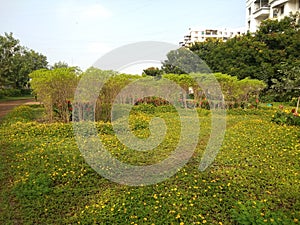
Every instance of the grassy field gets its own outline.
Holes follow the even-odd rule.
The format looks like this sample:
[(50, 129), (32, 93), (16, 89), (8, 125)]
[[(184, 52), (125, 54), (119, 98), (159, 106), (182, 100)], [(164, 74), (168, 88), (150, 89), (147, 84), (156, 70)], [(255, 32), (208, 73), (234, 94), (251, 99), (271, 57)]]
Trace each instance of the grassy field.
[(11, 101), (20, 100), (33, 99), (34, 101), (34, 97), (30, 95), (26, 96), (18, 97), (8, 97), (0, 98), (0, 102), (4, 102)]
[[(199, 172), (198, 167), (210, 133), (210, 117), (208, 111), (198, 110), (201, 125), (200, 140), (193, 157), (176, 175), (158, 184), (141, 187), (132, 187), (111, 182), (97, 174), (85, 161), (77, 147), (74, 136), (72, 124), (52, 123), (39, 123), (34, 121), (43, 110), (35, 107), (23, 106), (14, 110), (2, 123), (0, 129), (0, 141), (1, 145), (0, 162), (0, 224), (182, 224), (298, 224), (300, 219), (300, 127), (282, 126), (270, 122), (276, 108), (237, 110), (228, 110), (227, 115), (227, 128), (224, 143), (214, 163), (204, 172)], [(148, 152), (135, 152), (123, 146), (116, 138), (109, 123), (98, 123), (99, 137), (115, 157), (125, 162), (138, 165), (152, 164), (168, 156), (178, 142), (180, 126), (176, 112), (163, 112), (158, 108), (155, 115), (164, 118), (168, 127), (165, 139), (156, 150)], [(131, 128), (136, 135), (146, 138), (149, 134), (148, 123), (153, 115), (137, 110), (131, 115)]]

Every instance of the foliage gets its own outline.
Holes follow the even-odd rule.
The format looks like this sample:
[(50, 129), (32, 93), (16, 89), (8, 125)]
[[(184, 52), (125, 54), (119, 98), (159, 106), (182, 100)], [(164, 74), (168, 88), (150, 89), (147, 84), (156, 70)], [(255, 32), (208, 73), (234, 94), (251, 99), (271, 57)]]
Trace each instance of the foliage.
[[(236, 107), (248, 104), (257, 105), (257, 101), (253, 102), (253, 98), (257, 99), (260, 91), (265, 87), (264, 82), (247, 78), (242, 80), (223, 74), (164, 74), (161, 80), (150, 76), (146, 77), (142, 77), (135, 75), (119, 74), (112, 71), (105, 71), (95, 68), (90, 68), (85, 72), (77, 76), (76, 68), (59, 68), (51, 70), (43, 70), (35, 71), (30, 75), (32, 79), (31, 84), (39, 99), (44, 103), (48, 117), (52, 121), (56, 115), (61, 120), (66, 122), (70, 121), (70, 115), (75, 105), (78, 110), (75, 120), (77, 121), (83, 114), (90, 113), (89, 119), (93, 119), (93, 109), (95, 104), (95, 121), (111, 121), (112, 105), (132, 105), (144, 103), (156, 106), (172, 104), (179, 105), (185, 108), (192, 108), (199, 107), (208, 109), (213, 106), (214, 108), (221, 107), (219, 98), (214, 102), (208, 102), (207, 99), (210, 94), (208, 89), (202, 90), (198, 83), (208, 87), (212, 81), (221, 86), (228, 108)], [(165, 99), (155, 96), (147, 96), (148, 90), (163, 89), (169, 90)], [(83, 97), (81, 102), (71, 102), (80, 77), (82, 82), (86, 82), (78, 90)], [(180, 87), (179, 93), (171, 88), (170, 83), (166, 83), (166, 80), (172, 81)], [(96, 102), (92, 102), (91, 97), (95, 95), (99, 96), (95, 98)], [(146, 97), (140, 99), (141, 93), (144, 93)], [(99, 82), (103, 85), (100, 87), (96, 86)], [(142, 80), (144, 82), (137, 82)], [(191, 88), (193, 92), (191, 95)]]
[(299, 99), (300, 97), (296, 98), (298, 97), (294, 97), (289, 101), (289, 105), (295, 107), (297, 106), (298, 100), (300, 101)]
[(66, 122), (70, 121), (70, 114), (72, 110), (71, 108), (70, 101), (73, 99), (75, 91), (79, 78), (75, 68), (59, 68), (52, 70), (45, 70), (45, 69), (33, 71), (30, 75), (31, 80), (30, 84), (34, 92), (37, 96), (39, 100), (44, 104), (48, 118), (51, 122), (56, 117), (60, 120)]
[(55, 63), (54, 64), (51, 68), (52, 69), (63, 68), (67, 68), (70, 66), (65, 62), (60, 61)]
[(280, 69), (279, 71), (281, 75), (278, 79), (273, 79), (273, 83), (272, 88), (276, 94), (277, 98), (283, 101), (287, 101), (292, 99), (294, 97), (299, 97), (300, 95), (300, 60), (297, 60), (292, 64), (291, 65), (287, 63), (282, 64)]
[[(299, 137), (299, 127), (283, 127), (269, 121), (274, 109), (265, 110), (238, 110), (228, 115), (226, 136), (221, 149), (213, 165), (206, 172), (199, 172), (198, 165), (210, 135), (210, 119), (205, 110), (201, 110), (199, 118), (201, 125), (200, 141), (190, 162), (174, 176), (159, 184), (140, 187), (131, 187), (114, 183), (97, 174), (85, 161), (77, 147), (73, 134), (72, 124), (54, 123), (40, 123), (29, 121), (10, 121), (0, 126), (0, 142), (3, 150), (0, 156), (0, 224), (9, 224), (153, 224), (236, 224), (244, 218), (248, 219), (261, 217), (271, 224), (272, 220), (280, 224), (278, 218), (295, 225), (300, 220), (299, 177)], [(180, 133), (180, 124), (177, 112), (155, 112), (154, 115), (135, 111), (130, 118), (133, 132), (145, 138), (149, 133), (148, 124), (152, 117), (162, 117), (168, 127), (165, 139), (154, 151), (140, 152), (131, 150), (122, 145), (115, 136), (110, 123), (96, 122), (101, 140), (110, 150), (113, 155), (123, 161), (134, 165), (153, 164), (167, 157), (175, 149)], [(16, 108), (20, 113), (24, 109)]]
[(0, 90), (0, 96), (5, 97), (5, 96), (10, 97), (18, 97), (22, 96), (22, 93), (20, 89), (4, 89)]
[[(216, 99), (214, 103), (210, 96), (209, 90), (203, 90), (203, 87), (209, 87), (212, 85), (219, 85), (225, 98), (226, 106), (230, 108), (230, 107), (235, 105), (239, 107), (247, 107), (249, 103), (252, 105), (257, 105), (257, 101), (259, 94), (266, 86), (263, 81), (258, 81), (260, 80), (246, 78), (241, 80), (239, 80), (235, 77), (224, 74), (219, 73), (211, 74), (197, 74), (194, 73), (189, 75), (183, 74), (184, 75), (167, 74), (162, 76), (173, 81), (180, 85), (185, 91), (181, 94), (184, 96), (183, 101), (188, 103), (187, 96), (190, 86), (193, 90), (194, 105), (204, 108), (209, 108), (209, 104), (214, 107), (220, 107), (220, 99)], [(199, 82), (203, 86), (199, 88)], [(211, 100), (211, 102), (207, 102), (207, 98)]]
[[(114, 73), (116, 72), (108, 71), (101, 71), (99, 70), (98, 72), (103, 74), (106, 73), (109, 78), (106, 83), (105, 83), (101, 89), (99, 96), (97, 100), (96, 111), (96, 121), (100, 121), (101, 120), (106, 121), (110, 121), (111, 117), (111, 108), (121, 90), (127, 85), (136, 80), (140, 78), (141, 77), (137, 75), (119, 74)], [(129, 102), (133, 104), (136, 98), (136, 94), (134, 89), (130, 90), (129, 90), (123, 95), (125, 96), (119, 95), (119, 96), (118, 100), (123, 104), (129, 101)]]
[(167, 100), (152, 96), (153, 97), (146, 97), (142, 99), (138, 99), (135, 104), (135, 105), (146, 104), (152, 104), (154, 106), (168, 105), (170, 104)]
[(251, 201), (247, 201), (243, 203), (242, 202), (238, 202), (231, 211), (232, 216), (234, 221), (238, 224), (243, 225), (263, 225), (268, 224), (266, 225), (273, 224), (288, 225), (293, 223), (292, 219), (286, 217), (283, 212), (279, 211), (274, 212), (274, 211), (269, 210), (267, 204), (264, 202)]
[(207, 41), (203, 42), (196, 42), (192, 44), (189, 48), (189, 49), (200, 57), (200, 59), (204, 60), (210, 67), (211, 69), (214, 67), (211, 67), (213, 63), (212, 59), (210, 57), (211, 51), (216, 48), (221, 44), (224, 43), (219, 39), (214, 40), (212, 39), (207, 39)]
[(28, 88), (29, 77), (28, 76), (31, 72), (38, 69), (47, 68), (48, 63), (47, 58), (43, 55), (32, 50), (28, 49), (24, 47), (19, 44), (19, 40), (15, 39), (12, 34), (5, 33), (4, 36), (0, 36), (0, 87), (11, 87), (17, 89)]
[[(93, 117), (96, 121), (110, 121), (111, 117), (111, 110), (113, 103), (118, 104), (125, 104), (129, 103), (133, 105), (135, 101), (136, 95), (135, 91), (133, 89), (129, 90), (125, 93), (120, 93), (123, 88), (127, 85), (142, 77), (137, 75), (119, 74), (113, 71), (106, 71), (91, 67), (81, 74), (80, 86), (76, 89), (81, 96), (79, 102), (74, 102), (74, 106), (78, 109), (79, 114), (77, 113), (75, 120), (83, 119), (82, 118), (83, 113), (87, 113), (84, 118), (90, 117), (91, 121)], [(92, 115), (92, 112), (95, 112), (95, 115)]]
[[(275, 20), (266, 20), (262, 22), (258, 31), (254, 34), (248, 34), (230, 39), (226, 42), (213, 42), (195, 43), (189, 48), (208, 64), (209, 68), (214, 72), (219, 72), (235, 76), (239, 79), (243, 79), (247, 77), (264, 81), (267, 85), (268, 91), (264, 93), (270, 95), (276, 94), (278, 88), (278, 84), (282, 82), (282, 78), (290, 76), (287, 72), (282, 73), (282, 69), (299, 68), (297, 61), (299, 57), (300, 47), (299, 41), (300, 37), (299, 20), (299, 14), (297, 13), (279, 21)], [(281, 99), (275, 97), (275, 100), (280, 101)], [(275, 83), (277, 87), (272, 87)], [(290, 65), (287, 67), (282, 65)]]
[(12, 33), (9, 34), (5, 33), (5, 36), (0, 36), (0, 85), (2, 86), (6, 85), (9, 81), (9, 76), (12, 72), (11, 68), (13, 64), (13, 57), (15, 53), (20, 51), (20, 48), (19, 41), (13, 38)]
[(15, 109), (7, 115), (5, 116), (4, 121), (5, 121), (4, 124), (8, 123), (25, 122), (29, 122), (35, 119), (37, 119), (42, 115), (40, 115), (44, 110), (44, 109), (38, 106), (34, 106), (34, 105), (31, 106), (25, 105), (21, 106), (20, 106)]
[(187, 49), (183, 47), (176, 50), (174, 50), (170, 51), (167, 55), (167, 60), (164, 61), (162, 66), (162, 70), (167, 74), (179, 74), (198, 73), (209, 73), (210, 71), (209, 67), (206, 64), (201, 58), (188, 49)]
[(151, 76), (156, 77), (160, 77), (162, 75), (163, 71), (156, 67), (150, 67), (148, 68), (143, 70), (143, 75)]
[(278, 124), (284, 125), (282, 124), (291, 125), (300, 126), (300, 116), (296, 111), (295, 109), (289, 110), (283, 110), (283, 106), (281, 106), (279, 110), (272, 116), (272, 121)]

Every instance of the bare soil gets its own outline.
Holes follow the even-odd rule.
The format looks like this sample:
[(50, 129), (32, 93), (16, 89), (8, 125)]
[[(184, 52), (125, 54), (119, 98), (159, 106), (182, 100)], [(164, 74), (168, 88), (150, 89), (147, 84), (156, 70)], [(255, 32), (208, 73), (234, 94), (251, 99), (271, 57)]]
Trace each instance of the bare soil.
[(27, 104), (40, 104), (34, 101), (36, 100), (32, 99), (24, 99), (22, 100), (16, 100), (0, 102), (0, 119), (1, 119), (15, 107), (20, 105)]

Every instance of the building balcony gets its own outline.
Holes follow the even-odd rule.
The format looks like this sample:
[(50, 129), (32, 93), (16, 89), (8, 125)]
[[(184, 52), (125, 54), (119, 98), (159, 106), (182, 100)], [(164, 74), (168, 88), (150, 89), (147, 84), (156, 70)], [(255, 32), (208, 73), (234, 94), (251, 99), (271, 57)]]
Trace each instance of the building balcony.
[(271, 7), (275, 7), (279, 6), (288, 2), (290, 0), (270, 0), (269, 3), (271, 6)]
[(258, 7), (254, 13), (253, 14), (254, 18), (260, 20), (267, 19), (269, 17), (270, 13), (270, 7), (268, 6), (261, 6), (263, 7)]

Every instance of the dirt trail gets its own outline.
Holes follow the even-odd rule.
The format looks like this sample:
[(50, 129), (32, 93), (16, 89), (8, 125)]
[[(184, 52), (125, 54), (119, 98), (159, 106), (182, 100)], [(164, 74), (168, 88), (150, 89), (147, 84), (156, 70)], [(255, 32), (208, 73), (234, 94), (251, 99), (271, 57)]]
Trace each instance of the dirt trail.
[(25, 104), (31, 103), (36, 104), (35, 99), (34, 101), (34, 97), (33, 99), (14, 100), (10, 101), (0, 102), (0, 119), (1, 119), (9, 112), (15, 107), (20, 105)]

